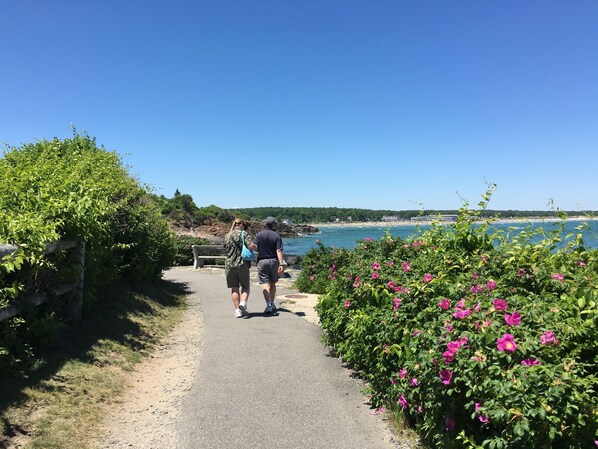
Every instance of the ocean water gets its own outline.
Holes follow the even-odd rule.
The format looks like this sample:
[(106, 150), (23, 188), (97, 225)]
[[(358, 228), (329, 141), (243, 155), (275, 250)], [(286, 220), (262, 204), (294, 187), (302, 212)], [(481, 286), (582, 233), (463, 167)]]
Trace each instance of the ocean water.
[[(428, 229), (429, 225), (401, 225), (388, 227), (380, 226), (354, 227), (348, 226), (320, 227), (320, 234), (308, 235), (297, 238), (283, 238), (284, 253), (295, 255), (304, 255), (308, 250), (317, 246), (316, 241), (320, 240), (323, 244), (337, 248), (353, 249), (357, 242), (366, 238), (379, 239), (388, 232), (394, 237), (398, 236), (404, 239)], [(588, 220), (589, 228), (583, 234), (586, 248), (598, 249), (598, 220)], [(513, 228), (523, 230), (529, 228), (530, 222), (523, 223), (497, 223), (492, 225), (499, 229), (507, 230)], [(566, 223), (564, 229), (564, 236), (571, 232), (578, 233), (575, 228), (585, 222), (571, 220)], [(533, 222), (532, 227), (543, 227), (547, 233), (559, 223), (547, 222)]]

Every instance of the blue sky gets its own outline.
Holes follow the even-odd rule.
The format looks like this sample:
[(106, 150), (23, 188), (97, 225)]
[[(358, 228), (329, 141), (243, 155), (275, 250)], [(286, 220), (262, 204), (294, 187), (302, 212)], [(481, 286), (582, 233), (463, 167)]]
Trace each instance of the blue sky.
[(192, 195), (198, 206), (243, 207), (268, 206), (328, 206), (379, 209), (458, 209), (465, 198), (475, 205), (486, 188), (484, 179), (499, 185), (489, 205), (493, 209), (546, 210), (550, 199), (564, 210), (598, 210), (598, 2), (594, 0), (550, 1), (360, 1), (344, 0), (166, 1), (142, 0), (63, 1), (0, 0), (0, 141), (14, 147), (41, 139), (70, 137), (70, 124), (96, 138), (106, 149), (118, 151), (134, 176), (169, 198), (176, 189)]

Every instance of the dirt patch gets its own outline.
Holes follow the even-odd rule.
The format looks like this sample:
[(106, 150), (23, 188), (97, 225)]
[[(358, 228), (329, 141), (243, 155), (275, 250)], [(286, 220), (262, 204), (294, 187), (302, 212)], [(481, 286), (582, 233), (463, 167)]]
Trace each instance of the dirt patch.
[(109, 415), (103, 424), (100, 441), (98, 447), (104, 449), (132, 448), (137, 449), (179, 447), (179, 439), (174, 431), (183, 401), (189, 391), (198, 369), (202, 346), (202, 335), (203, 331), (201, 307), (198, 298), (192, 295), (189, 299), (189, 307), (185, 312), (182, 320), (167, 338), (128, 378), (129, 387), (126, 394), (121, 398), (118, 405), (111, 407)]

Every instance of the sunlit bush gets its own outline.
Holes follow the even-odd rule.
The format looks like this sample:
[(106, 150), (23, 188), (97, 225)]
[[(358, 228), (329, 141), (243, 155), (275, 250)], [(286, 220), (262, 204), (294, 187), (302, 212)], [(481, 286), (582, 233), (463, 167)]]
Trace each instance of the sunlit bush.
[[(97, 146), (93, 138), (75, 133), (71, 139), (43, 140), (16, 148), (8, 148), (0, 161), (0, 243), (16, 244), (21, 250), (0, 262), (0, 308), (17, 299), (33, 280), (39, 288), (39, 273), (51, 265), (57, 265), (57, 261), (50, 262), (43, 252), (47, 245), (61, 239), (85, 241), (84, 308), (95, 300), (102, 300), (102, 288), (122, 278), (137, 280), (153, 280), (159, 278), (164, 270), (172, 265), (175, 253), (175, 241), (174, 236), (146, 188), (130, 175), (117, 153)], [(21, 361), (28, 350), (25, 334), (35, 337), (37, 331), (47, 326), (37, 323), (33, 329), (33, 317), (25, 315), (0, 322), (0, 366), (3, 360)], [(58, 280), (69, 268), (56, 266), (54, 272)], [(61, 320), (55, 309), (48, 312), (49, 320)], [(21, 351), (22, 355), (15, 355), (15, 350)]]
[[(588, 448), (596, 441), (598, 407), (596, 389), (597, 374), (598, 251), (585, 251), (581, 232), (568, 238), (563, 246), (562, 227), (536, 241), (541, 229), (515, 238), (491, 230), (490, 223), (476, 224), (477, 214), (465, 207), (461, 210), (458, 222), (451, 225), (434, 224), (430, 230), (405, 241), (388, 236), (376, 241), (363, 241), (335, 266), (335, 279), (330, 278), (317, 308), (327, 342), (342, 359), (368, 380), (372, 390), (372, 405), (401, 412), (406, 422), (414, 426), (428, 443), (442, 448)], [(307, 266), (307, 273), (315, 280), (327, 273), (325, 261), (318, 274)], [(485, 206), (490, 196), (490, 190), (480, 205)], [(322, 252), (323, 244), (312, 256)]]

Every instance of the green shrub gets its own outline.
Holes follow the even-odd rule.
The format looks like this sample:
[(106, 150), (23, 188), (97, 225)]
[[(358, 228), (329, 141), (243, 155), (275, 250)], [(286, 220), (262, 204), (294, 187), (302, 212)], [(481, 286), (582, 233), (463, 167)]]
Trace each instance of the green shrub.
[[(117, 153), (97, 146), (94, 138), (75, 133), (72, 139), (45, 140), (6, 150), (0, 164), (0, 242), (14, 244), (21, 248), (17, 253), (0, 261), (0, 307), (17, 298), (26, 290), (34, 287), (44, 290), (33, 282), (45, 269), (55, 269), (58, 277), (74, 271), (42, 253), (47, 245), (60, 239), (86, 241), (84, 299), (84, 309), (93, 301), (100, 299), (103, 288), (121, 278), (151, 280), (159, 278), (164, 270), (172, 265), (175, 253), (175, 239), (155, 202), (134, 177), (130, 176)], [(0, 335), (15, 334), (10, 329), (18, 329), (22, 345), (26, 346), (23, 329), (28, 329), (28, 335), (35, 340), (36, 331), (28, 323), (21, 323), (23, 316), (0, 322)], [(8, 350), (0, 338), (0, 358), (7, 357)]]
[(336, 269), (337, 265), (343, 264), (347, 257), (347, 251), (344, 249), (336, 249), (330, 246), (325, 246), (320, 240), (316, 240), (317, 247), (308, 251), (302, 259), (302, 269), (295, 283), (295, 287), (304, 292), (318, 294), (326, 293), (325, 292), (330, 280), (336, 279), (337, 274)]
[(192, 236), (180, 235), (176, 235), (176, 253), (174, 261), (174, 266), (181, 266), (194, 265), (194, 260), (191, 245), (202, 245), (209, 244), (208, 240), (204, 238), (199, 238)]
[[(326, 290), (317, 307), (327, 343), (369, 382), (373, 392), (372, 405), (402, 411), (406, 421), (416, 427), (425, 441), (439, 448), (584, 448), (593, 446), (598, 430), (597, 372), (598, 348), (598, 250), (585, 251), (580, 233), (562, 238), (559, 229), (547, 235), (538, 243), (529, 243), (540, 231), (530, 230), (516, 238), (503, 233), (490, 233), (490, 222), (478, 225), (476, 212), (463, 207), (457, 223), (449, 226), (437, 224), (421, 235), (405, 241), (387, 236), (377, 241), (363, 241), (335, 267), (337, 277), (328, 280)], [(327, 270), (322, 266), (318, 275), (307, 266), (309, 276), (324, 276)]]

